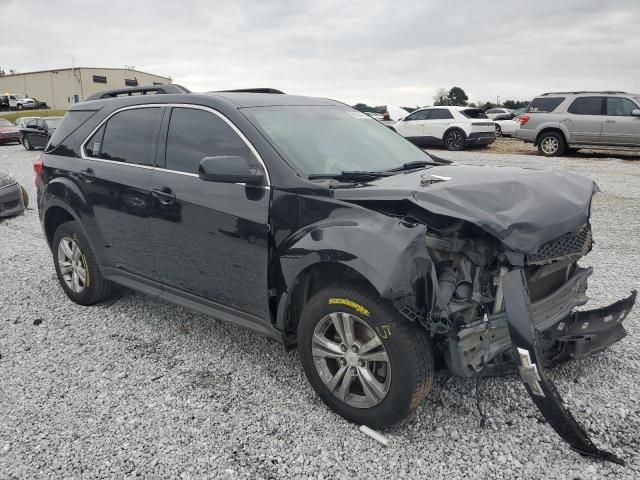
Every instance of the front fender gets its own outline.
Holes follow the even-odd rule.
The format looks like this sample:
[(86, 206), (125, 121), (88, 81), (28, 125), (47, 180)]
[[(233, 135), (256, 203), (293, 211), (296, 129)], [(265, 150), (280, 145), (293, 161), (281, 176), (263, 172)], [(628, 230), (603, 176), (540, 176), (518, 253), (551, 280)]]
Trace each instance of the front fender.
[(383, 298), (394, 299), (414, 294), (416, 280), (427, 276), (430, 271), (431, 263), (427, 250), (425, 237), (427, 228), (422, 225), (410, 224), (397, 219), (364, 209), (334, 210), (329, 218), (311, 224), (296, 232), (280, 245), (278, 250), (281, 267), (287, 290), (291, 289), (301, 272), (315, 264), (330, 262), (342, 264), (351, 268), (368, 280)]

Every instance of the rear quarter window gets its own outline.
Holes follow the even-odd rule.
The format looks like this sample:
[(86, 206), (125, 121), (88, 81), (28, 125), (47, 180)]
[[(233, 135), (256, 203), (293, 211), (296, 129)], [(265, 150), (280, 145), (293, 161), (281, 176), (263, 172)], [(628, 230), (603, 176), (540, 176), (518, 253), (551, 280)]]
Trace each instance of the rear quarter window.
[(96, 113), (96, 111), (87, 111), (73, 110), (67, 112), (64, 116), (61, 123), (55, 130), (50, 140), (47, 152), (59, 145), (84, 123)]
[(479, 109), (470, 108), (470, 109), (461, 110), (460, 113), (462, 113), (465, 117), (473, 119), (488, 119), (487, 115), (486, 114), (483, 110)]
[(547, 113), (552, 112), (564, 101), (566, 97), (536, 97), (531, 103), (527, 111), (529, 113)]

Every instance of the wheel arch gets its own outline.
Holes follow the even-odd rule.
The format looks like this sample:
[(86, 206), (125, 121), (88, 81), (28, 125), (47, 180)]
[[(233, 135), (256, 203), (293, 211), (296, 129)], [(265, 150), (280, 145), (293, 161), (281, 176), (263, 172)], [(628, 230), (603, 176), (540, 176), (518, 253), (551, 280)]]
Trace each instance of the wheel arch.
[(538, 146), (540, 138), (547, 133), (553, 132), (562, 135), (567, 145), (569, 144), (569, 138), (567, 134), (562, 127), (558, 126), (548, 126), (543, 128), (538, 132), (534, 141), (534, 146)]
[(442, 143), (444, 144), (445, 143), (445, 139), (450, 132), (456, 130), (460, 131), (463, 134), (465, 141), (467, 137), (468, 136), (464, 129), (458, 125), (454, 125), (449, 127), (448, 127), (443, 134), (442, 139)]

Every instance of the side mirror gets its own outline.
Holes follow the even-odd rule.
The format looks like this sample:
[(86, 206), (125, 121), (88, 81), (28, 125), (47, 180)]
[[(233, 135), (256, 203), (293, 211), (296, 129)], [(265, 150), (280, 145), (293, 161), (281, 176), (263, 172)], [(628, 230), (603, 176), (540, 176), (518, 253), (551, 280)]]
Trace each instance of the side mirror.
[(199, 177), (203, 180), (224, 183), (244, 183), (252, 185), (262, 185), (264, 181), (264, 173), (257, 167), (252, 167), (246, 158), (239, 156), (219, 156), (215, 157), (206, 157), (201, 160), (199, 167)]
[(640, 117), (640, 109), (634, 109), (631, 111), (631, 115), (633, 116)]

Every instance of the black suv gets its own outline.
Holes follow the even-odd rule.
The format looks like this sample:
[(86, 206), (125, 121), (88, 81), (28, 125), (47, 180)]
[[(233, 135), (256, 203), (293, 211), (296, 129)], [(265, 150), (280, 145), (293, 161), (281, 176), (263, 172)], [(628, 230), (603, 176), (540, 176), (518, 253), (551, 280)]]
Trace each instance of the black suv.
[(401, 420), (430, 393), (435, 361), (455, 374), (469, 377), (519, 370), (528, 392), (553, 427), (581, 453), (618, 460), (596, 448), (566, 409), (542, 368), (572, 356), (584, 356), (604, 348), (626, 335), (621, 323), (631, 309), (636, 294), (600, 310), (573, 312), (573, 308), (586, 302), (586, 281), (592, 270), (576, 264), (591, 249), (590, 202), (597, 188), (591, 180), (562, 171), (444, 165), (370, 117), (336, 101), (286, 95), (271, 89), (194, 94), (177, 85), (111, 90), (70, 108), (36, 165), (39, 213), (61, 286), (73, 301), (87, 306), (108, 298), (116, 283), (257, 331), (298, 349), (304, 371), (319, 396), (336, 412), (354, 422), (379, 428)]

